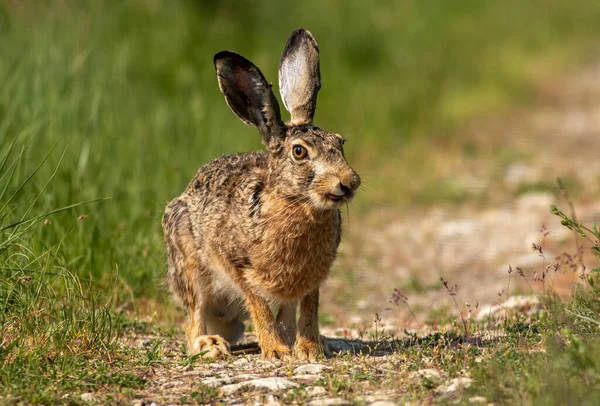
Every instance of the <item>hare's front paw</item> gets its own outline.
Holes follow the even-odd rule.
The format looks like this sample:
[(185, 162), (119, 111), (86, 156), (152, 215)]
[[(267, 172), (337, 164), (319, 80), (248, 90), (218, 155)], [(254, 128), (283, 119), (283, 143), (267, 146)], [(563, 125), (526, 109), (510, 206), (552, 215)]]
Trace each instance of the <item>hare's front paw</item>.
[(272, 361), (279, 360), (285, 361), (290, 360), (292, 356), (292, 352), (291, 348), (286, 345), (282, 343), (275, 343), (277, 344), (265, 345), (261, 346), (262, 358), (266, 360)]
[(303, 337), (298, 337), (296, 341), (295, 350), (296, 357), (301, 360), (305, 361), (314, 362), (321, 358), (325, 355), (329, 353), (326, 342), (321, 335), (319, 342), (314, 342), (307, 339)]
[(203, 335), (195, 338), (190, 344), (187, 352), (191, 355), (202, 354), (202, 358), (223, 359), (231, 357), (231, 352), (229, 343), (220, 336), (216, 335)]

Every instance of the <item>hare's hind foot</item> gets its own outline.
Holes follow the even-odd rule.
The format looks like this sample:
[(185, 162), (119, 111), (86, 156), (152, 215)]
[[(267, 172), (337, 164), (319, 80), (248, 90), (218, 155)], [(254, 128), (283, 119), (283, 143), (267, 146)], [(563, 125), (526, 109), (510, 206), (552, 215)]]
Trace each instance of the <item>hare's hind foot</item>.
[(229, 343), (223, 338), (217, 335), (201, 335), (192, 339), (188, 344), (188, 353), (190, 356), (200, 354), (204, 358), (211, 358), (215, 360), (220, 359), (226, 359), (232, 356)]

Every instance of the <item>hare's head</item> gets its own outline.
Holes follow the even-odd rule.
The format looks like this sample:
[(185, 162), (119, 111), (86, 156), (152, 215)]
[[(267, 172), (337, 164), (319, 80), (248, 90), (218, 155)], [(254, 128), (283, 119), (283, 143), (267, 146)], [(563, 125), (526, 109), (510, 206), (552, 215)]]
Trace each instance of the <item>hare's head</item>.
[(283, 51), (279, 68), (279, 86), (284, 105), (291, 115), (290, 122), (282, 122), (278, 103), (269, 84), (256, 66), (241, 55), (228, 51), (219, 52), (214, 59), (219, 85), (228, 105), (241, 120), (256, 127), (262, 135), (262, 140), (270, 154), (271, 179), (275, 181), (278, 192), (294, 199), (306, 199), (319, 209), (333, 209), (351, 200), (360, 184), (360, 178), (348, 164), (344, 156), (343, 147), (344, 140), (341, 135), (324, 131), (312, 123), (316, 105), (317, 94), (321, 86), (319, 63), (319, 52), (317, 42), (309, 31), (297, 28), (291, 35)]

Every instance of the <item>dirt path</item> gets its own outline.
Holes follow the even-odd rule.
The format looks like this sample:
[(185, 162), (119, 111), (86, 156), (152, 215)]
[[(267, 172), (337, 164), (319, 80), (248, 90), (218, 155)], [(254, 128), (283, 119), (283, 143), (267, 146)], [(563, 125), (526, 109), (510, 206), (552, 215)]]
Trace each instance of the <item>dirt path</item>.
[[(135, 334), (122, 340), (124, 348), (136, 348), (148, 356), (156, 342), (160, 343), (161, 361), (135, 372), (149, 381), (147, 388), (135, 392), (136, 404), (172, 404), (225, 402), (229, 404), (269, 404), (292, 403), (323, 405), (361, 403), (381, 406), (391, 404), (400, 397), (427, 388), (428, 398), (448, 396), (469, 384), (470, 378), (459, 370), (450, 373), (422, 355), (426, 345), (396, 342), (386, 346), (366, 342), (368, 338), (389, 338), (405, 328), (423, 334), (443, 328), (444, 321), (457, 320), (454, 298), (467, 318), (468, 312), (465, 302), (470, 302), (473, 315), (517, 293), (528, 294), (543, 287), (534, 280), (534, 269), (539, 274), (563, 252), (575, 252), (574, 238), (547, 209), (554, 203), (566, 208), (555, 188), (555, 177), (563, 177), (577, 198), (576, 205), (580, 220), (587, 222), (600, 219), (600, 70), (599, 64), (567, 76), (565, 80), (542, 85), (532, 107), (476, 122), (468, 130), (467, 140), (479, 153), (444, 161), (444, 150), (439, 155), (449, 182), (460, 181), (467, 196), (463, 203), (401, 212), (390, 209), (376, 210), (361, 218), (354, 218), (342, 247), (339, 263), (322, 294), (323, 332), (330, 337), (341, 337), (331, 342), (333, 349), (346, 354), (312, 365), (263, 362), (254, 354), (241, 355), (230, 361), (207, 364), (187, 360), (181, 350), (182, 336)], [(546, 283), (559, 292), (569, 292), (581, 268), (564, 266), (561, 271), (548, 277)], [(395, 287), (408, 297), (409, 308), (397, 293), (398, 305), (389, 302)], [(439, 278), (444, 277), (451, 287), (458, 284), (458, 294), (451, 298)], [(376, 312), (387, 333), (371, 332)], [(525, 277), (507, 273), (509, 264), (523, 269)], [(532, 242), (543, 245), (545, 259), (532, 249)], [(445, 346), (452, 346), (452, 339), (444, 339)], [(86, 394), (93, 400), (102, 394)], [(343, 337), (363, 340), (346, 342)], [(475, 346), (485, 346), (483, 338)], [(247, 335), (246, 340), (253, 341), (253, 335)]]
[[(465, 301), (480, 308), (506, 299), (506, 292), (532, 294), (525, 278), (513, 276), (509, 287), (508, 265), (522, 267), (535, 290), (542, 289), (541, 283), (534, 282), (534, 269), (540, 274), (547, 264), (565, 251), (572, 254), (576, 251), (573, 234), (559, 223), (559, 219), (549, 213), (549, 205), (554, 204), (568, 211), (568, 205), (558, 191), (556, 178), (562, 178), (573, 196), (579, 220), (589, 223), (600, 218), (600, 63), (566, 76), (566, 80), (543, 84), (539, 90), (533, 106), (476, 122), (467, 128), (466, 143), (479, 153), (459, 156), (460, 152), (439, 153), (437, 165), (443, 165), (444, 182), (459, 182), (466, 197), (463, 203), (425, 209), (413, 208), (406, 212), (381, 209), (359, 219), (354, 216), (343, 247), (339, 267), (324, 293), (323, 308), (338, 325), (364, 327), (370, 325), (376, 312), (392, 327), (413, 327), (423, 322), (435, 323), (438, 315), (449, 309), (456, 313), (454, 303), (440, 282), (440, 276), (459, 287), (457, 299), (466, 314)], [(560, 293), (569, 293), (577, 274), (567, 272), (559, 273), (553, 287)], [(405, 306), (389, 306), (394, 287), (403, 292), (417, 317), (418, 324)], [(532, 248), (533, 242), (544, 245), (546, 262)]]

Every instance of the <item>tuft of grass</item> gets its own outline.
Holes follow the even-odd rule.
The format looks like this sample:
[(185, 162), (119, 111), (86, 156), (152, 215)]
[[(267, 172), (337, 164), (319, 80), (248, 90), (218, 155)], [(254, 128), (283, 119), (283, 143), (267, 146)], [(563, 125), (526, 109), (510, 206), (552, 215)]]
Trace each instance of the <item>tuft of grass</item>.
[[(600, 231), (594, 221), (589, 226), (579, 222), (572, 202), (560, 179), (559, 186), (569, 208), (569, 215), (553, 204), (549, 211), (561, 219), (562, 225), (573, 231), (576, 236), (577, 254), (573, 256), (566, 254), (570, 259), (569, 263), (548, 263), (543, 254), (543, 247), (534, 244), (533, 248), (544, 258), (545, 268), (535, 280), (542, 282), (544, 310), (536, 320), (507, 320), (505, 324), (506, 345), (493, 349), (492, 353), (481, 362), (472, 364), (471, 372), (475, 383), (468, 391), (469, 396), (475, 394), (484, 396), (488, 401), (504, 403), (553, 404), (597, 404), (600, 400), (600, 319)], [(555, 294), (545, 282), (548, 270), (573, 272), (573, 269), (580, 273), (580, 282), (571, 298), (564, 299)], [(597, 261), (594, 269), (586, 270), (580, 257), (582, 248), (580, 238), (585, 239)]]
[[(62, 255), (63, 240), (53, 245), (46, 245), (33, 238), (36, 232), (50, 223), (58, 212), (68, 212), (83, 205), (78, 203), (36, 214), (33, 209), (55, 177), (57, 169), (36, 189), (34, 181), (52, 153), (51, 149), (37, 167), (21, 179), (18, 173), (28, 149), (25, 145), (17, 154), (14, 140), (0, 161), (0, 389), (3, 399), (36, 404), (49, 404), (69, 402), (61, 397), (71, 391), (84, 391), (107, 385), (122, 387), (139, 387), (143, 382), (123, 373), (110, 373), (110, 362), (119, 332), (119, 324), (110, 302), (96, 287), (91, 279), (80, 278), (70, 262)], [(96, 374), (90, 376), (90, 357)], [(23, 203), (15, 205), (15, 200)]]

